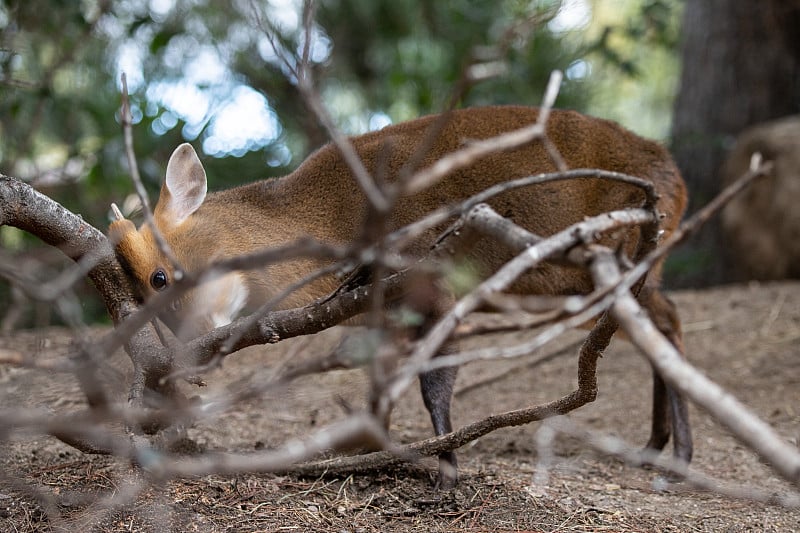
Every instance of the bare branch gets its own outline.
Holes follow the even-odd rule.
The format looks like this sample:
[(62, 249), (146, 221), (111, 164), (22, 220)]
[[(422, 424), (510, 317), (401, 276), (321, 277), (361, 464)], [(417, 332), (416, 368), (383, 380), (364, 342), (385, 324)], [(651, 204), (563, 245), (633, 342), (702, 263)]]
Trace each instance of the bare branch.
[(386, 212), (389, 208), (389, 204), (386, 198), (369, 173), (347, 137), (336, 127), (327, 109), (323, 104), (314, 84), (310, 63), (310, 55), (311, 37), (313, 22), (313, 1), (304, 3), (304, 20), (305, 42), (300, 62), (296, 65), (288, 51), (277, 43), (278, 31), (271, 23), (260, 16), (258, 9), (254, 5), (252, 10), (256, 23), (270, 42), (278, 58), (296, 78), (297, 86), (307, 106), (326, 131), (330, 139), (337, 147), (357, 182), (365, 194), (372, 208), (379, 212)]
[(317, 432), (301, 441), (291, 441), (279, 450), (245, 455), (211, 454), (196, 459), (188, 458), (150, 463), (147, 467), (148, 473), (158, 479), (166, 479), (215, 473), (236, 473), (244, 471), (259, 472), (283, 472), (289, 465), (315, 457), (324, 452), (345, 450), (357, 447), (380, 447), (392, 449), (391, 453), (402, 455), (405, 451), (392, 445), (385, 436), (385, 432), (373, 418), (365, 414), (354, 415)]
[[(145, 220), (150, 227), (158, 247), (163, 253), (174, 269), (176, 279), (180, 279), (184, 274), (182, 267), (154, 221), (147, 193), (140, 177), (133, 144), (132, 120), (126, 78), (124, 72), (121, 79), (122, 86), (120, 114), (124, 137), (126, 155), (133, 183), (143, 209)], [(115, 205), (111, 205), (117, 215), (119, 212)]]
[(741, 441), (757, 453), (788, 481), (800, 486), (800, 455), (796, 447), (785, 442), (770, 425), (762, 421), (744, 405), (685, 361), (675, 349), (645, 317), (645, 313), (628, 293), (621, 292), (612, 306), (611, 311), (634, 343), (645, 355), (666, 381), (709, 412)]
[[(574, 246), (589, 240), (589, 236), (610, 229), (627, 225), (642, 224), (654, 220), (653, 212), (632, 209), (602, 215), (574, 225), (548, 238), (530, 246), (456, 303), (453, 307), (431, 330), (419, 344), (404, 366), (401, 373), (388, 389), (384, 401), (393, 403), (444, 344), (455, 328), (468, 314), (476, 309), (484, 302), (485, 296), (504, 290), (520, 276), (531, 268), (557, 254), (562, 254)], [(436, 366), (452, 366), (451, 356), (441, 356), (435, 361)]]
[[(14, 226), (36, 235), (48, 244), (55, 246), (76, 262), (87, 256), (92, 257), (87, 263), (95, 263), (88, 274), (103, 298), (111, 318), (118, 324), (135, 310), (137, 306), (128, 279), (115, 259), (112, 249), (105, 236), (82, 219), (20, 181), (6, 176), (0, 176), (0, 225)], [(141, 330), (122, 341), (134, 361), (134, 366), (142, 373), (140, 378), (142, 385), (146, 382), (151, 384), (155, 391), (159, 388), (157, 381), (153, 382), (148, 376), (166, 374), (172, 366), (172, 355), (164, 351), (152, 330)]]
[[(403, 183), (402, 195), (412, 195), (436, 183), (449, 174), (456, 170), (467, 166), (488, 155), (520, 147), (537, 139), (546, 138), (545, 129), (550, 107), (555, 100), (562, 77), (560, 71), (554, 71), (551, 76), (544, 102), (536, 123), (489, 139), (472, 141), (463, 148), (439, 159), (430, 166), (418, 172)], [(560, 155), (556, 155), (555, 159), (557, 168), (565, 171), (566, 165)]]

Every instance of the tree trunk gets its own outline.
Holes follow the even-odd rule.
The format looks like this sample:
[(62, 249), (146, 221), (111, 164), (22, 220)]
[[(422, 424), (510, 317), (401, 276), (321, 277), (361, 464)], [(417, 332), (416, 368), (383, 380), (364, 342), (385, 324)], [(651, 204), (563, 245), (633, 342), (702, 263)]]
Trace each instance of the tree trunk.
[[(673, 119), (673, 153), (690, 189), (690, 212), (707, 203), (721, 188), (719, 169), (736, 136), (745, 128), (756, 123), (800, 112), (800, 0), (763, 0), (759, 2), (744, 2), (737, 0), (687, 0), (684, 16), (682, 53), (683, 71)], [(694, 286), (721, 283), (732, 279), (732, 263), (737, 259), (727, 252), (720, 230), (719, 222), (716, 218), (698, 235), (674, 254), (676, 258), (667, 274), (671, 285)], [(681, 273), (675, 270), (678, 264), (686, 266)]]

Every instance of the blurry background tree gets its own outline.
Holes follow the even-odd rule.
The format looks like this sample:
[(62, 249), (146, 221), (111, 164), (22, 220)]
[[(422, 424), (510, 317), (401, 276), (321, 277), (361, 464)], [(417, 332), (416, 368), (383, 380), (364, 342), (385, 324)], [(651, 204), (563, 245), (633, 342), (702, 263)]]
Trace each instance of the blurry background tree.
[[(275, 25), (282, 45), (296, 51), (301, 43), (302, 0), (239, 0), (227, 3), (210, 0), (49, 0), (2, 0), (0, 6), (0, 172), (24, 179), (103, 230), (111, 200), (121, 203), (131, 192), (118, 117), (120, 74), (126, 73), (133, 106), (136, 150), (143, 178), (152, 195), (157, 191), (167, 158), (178, 142), (191, 141), (202, 153), (214, 189), (272, 175), (284, 175), (326, 140), (320, 127), (312, 120), (253, 13)], [(640, 133), (666, 141), (677, 78), (676, 52), (682, 4), (681, 0), (501, 0), (494, 2), (467, 0), (319, 0), (312, 53), (320, 92), (342, 130), (356, 134), (444, 108), (469, 58), (496, 44), (515, 23), (526, 30), (513, 34), (505, 55), (506, 75), (472, 86), (457, 103), (461, 106), (502, 103), (538, 104), (551, 69), (563, 69), (567, 76), (557, 105), (617, 120)], [(1, 256), (22, 265), (21, 254), (36, 244), (30, 237), (5, 226), (0, 232)], [(102, 307), (86, 294), (86, 320), (103, 319)], [(0, 286), (0, 302), (9, 302), (9, 287)]]
[[(737, 136), (747, 127), (767, 120), (800, 113), (800, 0), (767, 0), (759, 2), (744, 2), (733, 0), (687, 0), (683, 21), (682, 76), (676, 101), (672, 134), (672, 151), (690, 188), (690, 211), (707, 203), (720, 188), (720, 167)], [(672, 255), (672, 285), (705, 285), (733, 280), (737, 258), (730, 253), (720, 229), (719, 218), (715, 218), (693, 239)], [(684, 268), (675, 268), (679, 262)]]

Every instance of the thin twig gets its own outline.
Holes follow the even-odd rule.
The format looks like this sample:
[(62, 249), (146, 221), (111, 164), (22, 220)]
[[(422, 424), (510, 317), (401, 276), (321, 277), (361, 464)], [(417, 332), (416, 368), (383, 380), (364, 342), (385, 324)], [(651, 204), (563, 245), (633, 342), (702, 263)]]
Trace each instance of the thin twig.
[(174, 269), (174, 276), (177, 281), (183, 277), (184, 271), (180, 263), (154, 221), (152, 209), (138, 169), (133, 143), (132, 118), (125, 72), (121, 78), (122, 87), (121, 102), (121, 117), (126, 155), (132, 180), (143, 209), (145, 220), (152, 232), (159, 250), (164, 254)]
[[(455, 356), (438, 356), (435, 361), (431, 360), (464, 317), (482, 304), (486, 295), (502, 291), (531, 268), (556, 254), (564, 252), (583, 241), (583, 236), (601, 232), (616, 227), (646, 223), (652, 220), (654, 215), (648, 211), (632, 209), (591, 218), (570, 227), (530, 247), (510, 261), (456, 303), (422, 340), (399, 372), (395, 380), (388, 386), (382, 401), (394, 403), (422, 369), (430, 370), (434, 367), (452, 366), (463, 361)], [(575, 327), (592, 317), (579, 314), (572, 317), (572, 321), (579, 320)]]
[(310, 17), (313, 12), (313, 1), (307, 1), (304, 8), (304, 23), (306, 35), (302, 58), (298, 66), (291, 59), (291, 54), (282, 46), (278, 45), (277, 40), (278, 31), (270, 22), (261, 16), (256, 6), (252, 4), (252, 11), (257, 24), (271, 44), (276, 55), (282, 63), (296, 78), (297, 86), (307, 106), (326, 131), (329, 137), (339, 150), (346, 163), (351, 170), (353, 176), (365, 194), (372, 208), (379, 212), (385, 212), (390, 208), (387, 200), (369, 173), (349, 140), (336, 126), (327, 109), (322, 103), (321, 99), (314, 85), (309, 59), (311, 25), (313, 21)]
[[(470, 142), (463, 148), (445, 155), (428, 167), (419, 171), (403, 183), (402, 195), (413, 195), (426, 188), (430, 187), (454, 171), (468, 166), (485, 156), (520, 147), (537, 139), (542, 139), (546, 137), (546, 121), (549, 116), (550, 109), (558, 92), (562, 77), (560, 71), (554, 71), (551, 75), (544, 101), (537, 120), (534, 124), (487, 139)], [(548, 151), (554, 159), (557, 168), (562, 171), (566, 169), (566, 165), (558, 152), (552, 152)]]
[(611, 308), (612, 313), (624, 329), (633, 343), (643, 352), (662, 378), (672, 386), (709, 412), (718, 421), (726, 427), (741, 441), (771, 464), (772, 468), (787, 480), (800, 486), (800, 454), (795, 446), (790, 445), (768, 424), (762, 421), (744, 405), (684, 360), (672, 344), (658, 331), (632, 296), (626, 292), (617, 291), (617, 298)]
[(529, 369), (559, 357), (573, 353), (583, 342), (583, 338), (556, 350), (550, 352), (539, 354), (534, 357), (511, 366), (503, 371), (492, 375), (485, 378), (468, 383), (461, 386), (454, 392), (454, 396), (457, 397), (464, 395), (474, 390), (503, 380), (510, 376), (518, 373), (523, 369)]

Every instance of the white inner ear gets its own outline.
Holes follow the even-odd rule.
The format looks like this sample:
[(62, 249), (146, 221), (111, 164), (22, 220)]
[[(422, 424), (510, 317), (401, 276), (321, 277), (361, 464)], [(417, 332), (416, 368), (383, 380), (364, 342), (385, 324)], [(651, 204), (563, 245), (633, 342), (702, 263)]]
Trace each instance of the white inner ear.
[(207, 194), (207, 181), (204, 169), (193, 147), (187, 143), (183, 143), (175, 150), (169, 160), (166, 173), (165, 186), (169, 193), (169, 200), (167, 208), (172, 223), (176, 226), (182, 223), (201, 206)]

